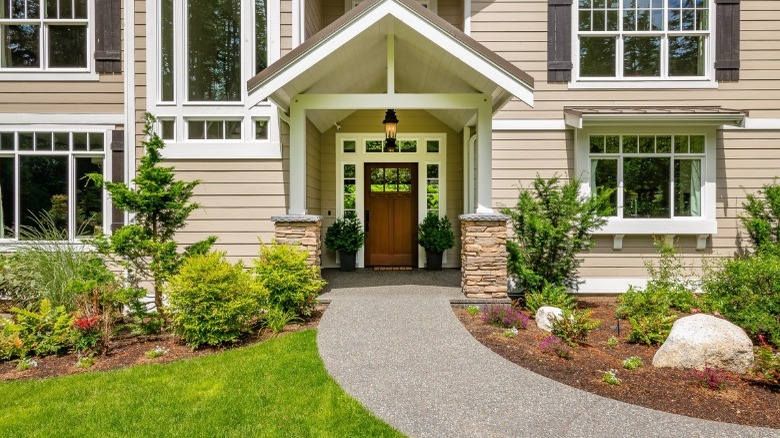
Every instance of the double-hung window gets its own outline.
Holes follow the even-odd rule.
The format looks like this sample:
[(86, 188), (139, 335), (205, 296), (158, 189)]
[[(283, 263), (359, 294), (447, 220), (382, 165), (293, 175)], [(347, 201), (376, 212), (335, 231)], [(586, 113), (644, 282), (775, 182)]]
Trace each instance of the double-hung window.
[(2, 42), (0, 48), (0, 71), (87, 71), (89, 67), (90, 40), (89, 35), (89, 0), (1, 0), (0, 5), (0, 38)]
[(63, 239), (74, 240), (84, 236), (90, 236), (105, 229), (104, 222), (105, 195), (103, 189), (89, 182), (86, 176), (91, 173), (103, 173), (105, 168), (105, 131), (72, 131), (45, 129), (0, 131), (0, 226), (0, 240), (34, 238), (44, 223), (46, 229), (56, 228)]
[(160, 120), (159, 130), (168, 144), (163, 154), (173, 157), (206, 158), (263, 156), (262, 149), (279, 137), (275, 122), (276, 113), (267, 101), (250, 108), (245, 104), (247, 93), (246, 81), (266, 67), (270, 61), (278, 57), (278, 37), (273, 37), (274, 26), (269, 25), (268, 17), (278, 10), (278, 1), (256, 0), (251, 1), (231, 0), (158, 0), (149, 2), (150, 14), (156, 18), (156, 30), (149, 34), (150, 41), (156, 46), (156, 57), (150, 64), (149, 89), (150, 109)]
[(678, 80), (682, 79), (693, 80), (709, 79), (711, 58), (712, 0), (574, 0), (578, 7), (575, 15), (576, 25), (575, 51), (578, 55), (574, 63), (580, 79), (611, 79), (640, 80), (657, 79)]

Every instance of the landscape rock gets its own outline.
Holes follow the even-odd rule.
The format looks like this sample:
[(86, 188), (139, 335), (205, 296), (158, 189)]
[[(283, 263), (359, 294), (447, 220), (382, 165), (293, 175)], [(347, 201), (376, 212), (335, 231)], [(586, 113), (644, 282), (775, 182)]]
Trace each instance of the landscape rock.
[(551, 317), (560, 320), (562, 317), (562, 311), (560, 308), (549, 306), (543, 306), (538, 309), (535, 315), (536, 325), (541, 329), (548, 332), (552, 331), (551, 321)]
[(703, 314), (697, 314), (682, 318), (675, 322), (667, 339), (656, 353), (652, 361), (654, 367), (687, 368), (695, 368), (701, 370), (708, 366), (726, 369), (736, 372), (745, 373), (753, 367), (753, 346), (750, 339), (742, 329), (726, 320)]

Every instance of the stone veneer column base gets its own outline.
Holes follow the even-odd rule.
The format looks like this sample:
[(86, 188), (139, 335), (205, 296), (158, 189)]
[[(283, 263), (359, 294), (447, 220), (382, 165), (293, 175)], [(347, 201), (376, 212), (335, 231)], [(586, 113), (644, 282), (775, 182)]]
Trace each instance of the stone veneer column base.
[(274, 224), (275, 232), (275, 239), (278, 243), (289, 244), (300, 244), (302, 248), (309, 253), (308, 263), (313, 266), (321, 266), (321, 243), (322, 245), (321, 233), (322, 217), (317, 215), (284, 215), (282, 216), (272, 216), (271, 219)]
[(508, 216), (499, 214), (465, 214), (459, 216), (461, 227), (461, 251), (462, 291), (467, 298), (507, 298), (507, 258), (508, 254), (506, 249)]

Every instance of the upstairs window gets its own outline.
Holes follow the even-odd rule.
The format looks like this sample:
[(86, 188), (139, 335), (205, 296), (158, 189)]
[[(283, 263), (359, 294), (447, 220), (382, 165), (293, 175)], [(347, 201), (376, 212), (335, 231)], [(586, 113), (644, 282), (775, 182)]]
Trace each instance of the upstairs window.
[(0, 54), (0, 71), (39, 70), (43, 71), (54, 70), (86, 70), (88, 66), (89, 41), (88, 34), (89, 22), (88, 17), (89, 9), (87, 0), (3, 0), (0, 4), (0, 39), (2, 43)]
[(703, 79), (708, 76), (709, 52), (711, 42), (711, 0), (575, 0), (578, 5), (576, 39), (578, 58), (575, 63), (579, 70), (579, 78), (614, 79)]

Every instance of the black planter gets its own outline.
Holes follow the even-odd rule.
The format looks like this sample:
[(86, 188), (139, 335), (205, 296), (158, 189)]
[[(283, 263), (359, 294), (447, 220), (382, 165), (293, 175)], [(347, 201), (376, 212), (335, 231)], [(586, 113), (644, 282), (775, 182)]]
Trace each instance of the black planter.
[(340, 263), (340, 271), (354, 271), (356, 264), (356, 252), (345, 252), (339, 251)]
[(442, 264), (443, 252), (434, 252), (430, 250), (426, 249), (426, 253), (427, 269), (431, 271), (438, 271), (442, 269)]

